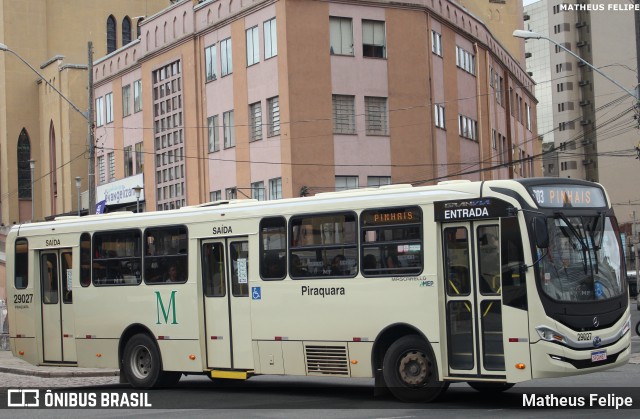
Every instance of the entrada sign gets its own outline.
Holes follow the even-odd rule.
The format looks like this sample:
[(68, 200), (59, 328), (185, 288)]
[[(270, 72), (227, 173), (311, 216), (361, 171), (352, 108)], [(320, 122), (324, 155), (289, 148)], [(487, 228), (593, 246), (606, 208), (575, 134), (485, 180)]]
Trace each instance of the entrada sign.
[(435, 221), (442, 221), (449, 222), (504, 217), (509, 215), (508, 211), (512, 206), (503, 201), (493, 198), (477, 198), (475, 199), (438, 202), (434, 202), (434, 217)]

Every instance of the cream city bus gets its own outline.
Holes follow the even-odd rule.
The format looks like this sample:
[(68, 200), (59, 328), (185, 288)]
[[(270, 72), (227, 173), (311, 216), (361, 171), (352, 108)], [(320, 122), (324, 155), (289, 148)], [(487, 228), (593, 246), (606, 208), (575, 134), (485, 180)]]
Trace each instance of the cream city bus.
[(117, 368), (133, 387), (146, 388), (175, 385), (183, 374), (205, 374), (214, 379), (246, 379), (259, 374), (374, 378), (376, 390), (385, 388), (404, 401), (432, 401), (453, 382), (466, 382), (480, 391), (500, 391), (525, 380), (597, 372), (627, 363), (631, 349), (629, 300), (619, 230), (607, 196), (601, 185), (569, 179), (528, 179), (478, 182), (455, 181), (427, 187), (399, 185), (272, 201), (224, 201), (168, 211), (60, 218), (55, 221), (14, 226), (7, 239), (7, 287), (9, 295), (10, 344), (14, 354), (33, 364)]

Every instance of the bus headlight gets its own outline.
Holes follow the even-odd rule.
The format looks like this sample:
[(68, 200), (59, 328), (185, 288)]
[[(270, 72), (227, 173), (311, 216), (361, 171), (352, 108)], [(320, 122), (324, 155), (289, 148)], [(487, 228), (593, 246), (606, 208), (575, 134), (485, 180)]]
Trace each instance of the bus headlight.
[(623, 326), (620, 333), (620, 336), (624, 336), (627, 332), (628, 333), (631, 327), (631, 317), (629, 317)]
[(558, 332), (546, 326), (539, 326), (535, 328), (541, 339), (551, 342), (567, 343), (566, 337)]

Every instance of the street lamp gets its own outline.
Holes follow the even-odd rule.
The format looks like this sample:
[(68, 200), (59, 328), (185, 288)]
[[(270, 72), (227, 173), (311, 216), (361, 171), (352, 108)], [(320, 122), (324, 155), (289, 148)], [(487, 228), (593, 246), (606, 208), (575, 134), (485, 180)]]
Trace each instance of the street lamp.
[(80, 176), (76, 176), (75, 181), (76, 181), (77, 195), (78, 202), (77, 211), (78, 216), (81, 216), (81, 194), (80, 196), (81, 182), (82, 178)]
[(138, 185), (132, 188), (136, 196), (137, 203), (136, 212), (137, 213), (141, 212), (140, 211), (140, 198), (143, 187), (142, 187)]
[(564, 46), (550, 38), (532, 31), (520, 30), (516, 30), (512, 33), (514, 37), (525, 39), (544, 39), (552, 43), (570, 54), (584, 64), (614, 84), (621, 89), (626, 93), (632, 97), (637, 100), (639, 99), (638, 92), (629, 90), (608, 76), (600, 70)]
[(5, 51), (12, 54), (28, 67), (47, 85), (51, 88), (77, 112), (85, 118), (88, 124), (88, 135), (87, 139), (89, 152), (88, 175), (89, 207), (89, 214), (95, 214), (95, 154), (93, 126), (93, 67), (92, 42), (88, 42), (88, 80), (89, 106), (87, 112), (83, 112), (64, 95), (30, 64), (17, 53), (4, 44), (0, 42), (0, 51)]
[(36, 160), (29, 160), (30, 169), (31, 185), (31, 219), (32, 223), (35, 219), (34, 210), (34, 176), (35, 166)]

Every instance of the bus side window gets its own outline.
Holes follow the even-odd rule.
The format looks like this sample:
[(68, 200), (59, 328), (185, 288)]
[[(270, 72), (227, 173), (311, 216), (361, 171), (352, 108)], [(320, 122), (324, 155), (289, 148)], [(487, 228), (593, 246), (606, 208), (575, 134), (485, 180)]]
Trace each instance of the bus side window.
[(260, 269), (260, 275), (263, 280), (282, 280), (286, 275), (286, 221), (284, 217), (271, 217), (260, 220)]
[(503, 303), (508, 306), (521, 309), (526, 310), (528, 306), (527, 300), (525, 271), (521, 268), (524, 264), (521, 233), (517, 218), (503, 218), (501, 221), (501, 247), (502, 269), (502, 284)]
[(15, 256), (14, 260), (15, 266), (14, 275), (14, 284), (16, 289), (25, 289), (28, 285), (28, 244), (27, 240), (23, 238), (20, 238), (15, 241)]

